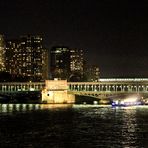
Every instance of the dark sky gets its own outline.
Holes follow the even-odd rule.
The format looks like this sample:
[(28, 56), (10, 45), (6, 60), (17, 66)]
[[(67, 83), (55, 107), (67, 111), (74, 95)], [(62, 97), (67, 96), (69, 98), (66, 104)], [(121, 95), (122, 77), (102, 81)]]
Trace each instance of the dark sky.
[(148, 77), (148, 5), (141, 2), (136, 3), (136, 2), (131, 3), (125, 0), (120, 0), (120, 2), (108, 0), (0, 0), (0, 33), (4, 34), (8, 38), (14, 38), (26, 34), (39, 34), (43, 35), (45, 42), (46, 47), (50, 48), (55, 45), (63, 45), (68, 46), (72, 48), (80, 48), (84, 49), (87, 58), (89, 63), (98, 65), (100, 67), (101, 77)]

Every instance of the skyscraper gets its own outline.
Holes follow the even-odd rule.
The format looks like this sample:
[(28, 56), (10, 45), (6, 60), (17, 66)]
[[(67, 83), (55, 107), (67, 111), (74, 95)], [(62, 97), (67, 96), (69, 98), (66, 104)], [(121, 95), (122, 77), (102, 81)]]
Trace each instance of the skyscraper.
[(50, 53), (50, 69), (52, 77), (53, 78), (57, 78), (70, 80), (71, 81), (74, 77), (75, 81), (76, 79), (80, 81), (82, 80), (83, 76), (83, 69), (84, 64), (83, 63), (84, 59), (83, 50), (75, 49), (71, 49), (67, 47), (63, 46), (54, 46), (56, 47), (52, 47)]
[(5, 47), (4, 36), (2, 35), (0, 35), (0, 71), (5, 71)]
[(85, 75), (86, 73), (87, 81), (95, 82), (99, 81), (100, 75), (100, 71), (98, 66), (94, 65), (87, 65)]
[[(11, 73), (11, 74), (20, 75), (29, 79), (27, 80), (34, 81), (40, 81), (46, 79), (46, 75), (47, 69), (46, 71), (47, 66), (46, 61), (47, 57), (46, 50), (43, 46), (42, 38), (41, 37), (37, 35), (38, 36), (25, 35), (27, 36), (21, 36), (19, 39), (15, 40), (11, 40), (7, 41), (6, 48), (6, 53), (7, 59), (6, 57), (7, 63), (7, 71)], [(12, 64), (13, 66), (10, 65), (10, 61)]]
[(52, 47), (50, 51), (50, 69), (52, 78), (68, 79), (70, 71), (70, 51), (68, 47), (60, 46), (54, 46), (56, 47)]
[(71, 74), (70, 78), (73, 76), (79, 77), (80, 81), (81, 80), (83, 79), (84, 69), (84, 53), (82, 49), (70, 49), (70, 68)]
[(15, 39), (11, 40), (6, 40), (6, 48), (5, 59), (6, 71), (13, 75), (21, 75), (21, 71), (19, 70), (21, 66), (21, 63), (19, 62), (18, 61), (20, 54), (19, 52), (20, 48), (19, 50), (20, 45), (20, 41), (18, 39)]

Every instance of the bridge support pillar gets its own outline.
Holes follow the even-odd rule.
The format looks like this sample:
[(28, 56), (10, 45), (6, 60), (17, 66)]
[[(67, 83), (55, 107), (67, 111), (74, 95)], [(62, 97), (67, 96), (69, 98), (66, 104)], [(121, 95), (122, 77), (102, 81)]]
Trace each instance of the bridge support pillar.
[(67, 81), (65, 80), (46, 80), (45, 83), (45, 89), (42, 90), (42, 102), (45, 103), (54, 103), (52, 104), (57, 103), (74, 103), (75, 101), (75, 96), (71, 94), (68, 94), (67, 90), (68, 88)]

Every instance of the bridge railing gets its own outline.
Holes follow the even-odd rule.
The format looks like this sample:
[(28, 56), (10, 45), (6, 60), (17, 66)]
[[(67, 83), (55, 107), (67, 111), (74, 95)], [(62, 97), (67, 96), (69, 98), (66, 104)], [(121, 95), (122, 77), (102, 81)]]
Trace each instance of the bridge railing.
[(13, 83), (0, 83), (0, 92), (12, 92), (27, 91), (39, 91), (43, 89), (45, 85), (45, 83), (41, 82), (30, 82), (32, 83), (28, 82), (27, 83), (25, 82), (15, 82)]
[[(101, 92), (146, 92), (147, 94), (148, 90), (148, 81), (144, 80), (146, 81), (109, 81), (91, 82), (68, 82), (67, 85), (68, 85), (67, 87), (69, 91), (84, 91)], [(41, 91), (45, 86), (45, 82), (12, 82), (8, 83), (0, 83), (0, 92), (7, 92), (24, 91)]]
[(148, 92), (148, 82), (143, 82), (143, 81), (141, 82), (76, 82), (78, 83), (74, 82), (68, 83), (68, 87), (70, 91), (88, 91), (99, 92), (97, 91), (102, 92), (108, 92), (106, 91), (113, 92)]

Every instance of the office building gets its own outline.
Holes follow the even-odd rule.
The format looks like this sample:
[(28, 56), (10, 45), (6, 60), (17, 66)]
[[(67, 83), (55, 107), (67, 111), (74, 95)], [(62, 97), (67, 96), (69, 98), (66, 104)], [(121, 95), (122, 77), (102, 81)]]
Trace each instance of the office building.
[(5, 45), (4, 36), (2, 35), (0, 35), (0, 71), (5, 71)]
[(70, 71), (70, 51), (68, 47), (60, 46), (54, 46), (56, 47), (52, 47), (50, 51), (50, 70), (52, 79), (56, 78), (61, 79), (67, 79), (69, 77)]
[(71, 80), (72, 76), (80, 80), (84, 79), (83, 78), (84, 72), (84, 53), (82, 49), (70, 49), (70, 68), (71, 74), (70, 78)]
[(26, 36), (21, 36), (19, 39), (15, 40), (11, 40), (7, 41), (6, 48), (6, 59), (7, 71), (11, 73), (9, 74), (19, 75), (31, 81), (41, 81), (46, 79), (47, 73), (47, 62), (46, 64), (47, 59), (47, 55), (48, 55), (46, 50), (43, 46), (43, 42), (41, 37), (39, 36), (34, 36), (28, 35)]
[(56, 47), (52, 47), (50, 53), (50, 69), (52, 77), (52, 79), (56, 78), (63, 79), (67, 79), (69, 81), (80, 81), (83, 79), (83, 75), (84, 67), (83, 69), (84, 64), (83, 64), (84, 59), (83, 50), (75, 49), (71, 49), (67, 47), (63, 46), (54, 46)]
[(100, 74), (99, 67), (95, 65), (89, 65), (88, 67), (87, 65), (86, 72), (87, 81), (92, 82), (98, 82), (100, 77)]

